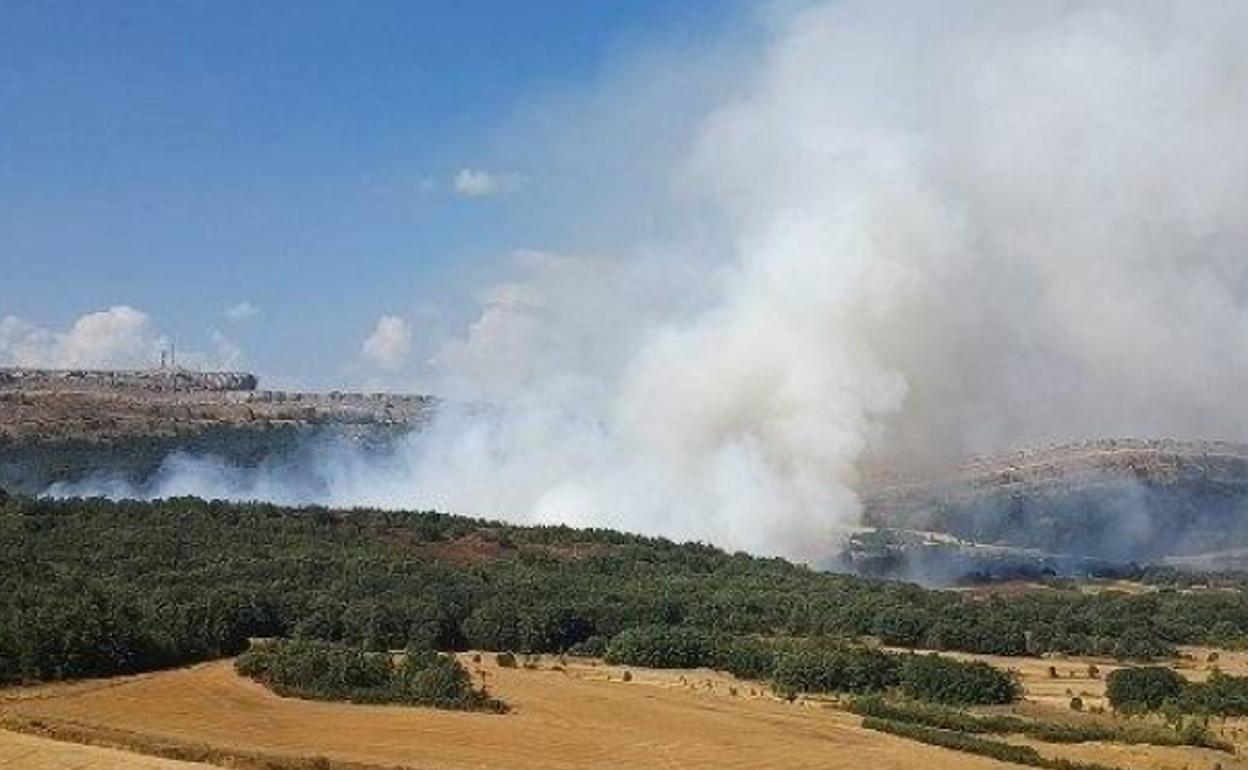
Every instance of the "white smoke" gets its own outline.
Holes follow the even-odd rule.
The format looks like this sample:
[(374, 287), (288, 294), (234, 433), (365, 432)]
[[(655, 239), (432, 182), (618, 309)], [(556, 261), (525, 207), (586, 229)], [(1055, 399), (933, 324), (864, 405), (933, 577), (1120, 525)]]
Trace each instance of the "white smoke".
[(384, 315), (379, 318), (372, 334), (365, 340), (361, 348), (362, 356), (384, 369), (396, 369), (402, 366), (410, 352), (411, 342), (411, 330), (409, 324), (402, 318), (390, 315)]
[[(383, 471), (334, 480), (330, 497), (516, 518), (603, 524), (799, 555), (818, 548), (821, 533), (857, 523), (856, 483), (863, 462), (930, 463), (1041, 440), (1104, 435), (1159, 435), (1245, 438), (1248, 416), (1239, 406), (1248, 378), (1248, 98), (1248, 4), (1208, 2), (839, 2), (772, 7), (763, 54), (723, 83), (674, 153), (651, 153), (639, 123), (664, 124), (669, 114), (638, 115), (633, 82), (616, 99), (630, 134), (600, 148), (604, 157), (663, 160), (661, 199), (633, 202), (661, 214), (662, 225), (600, 258), (525, 253), (515, 279), (486, 293), (480, 319), (434, 358), (434, 389), (451, 400), (488, 402), (490, 410), (449, 410)], [(681, 78), (684, 62), (672, 58), (655, 89), (703, 88), (704, 77)], [(566, 200), (559, 215), (575, 220), (576, 204)], [(704, 104), (705, 93), (690, 93), (684, 103)]]

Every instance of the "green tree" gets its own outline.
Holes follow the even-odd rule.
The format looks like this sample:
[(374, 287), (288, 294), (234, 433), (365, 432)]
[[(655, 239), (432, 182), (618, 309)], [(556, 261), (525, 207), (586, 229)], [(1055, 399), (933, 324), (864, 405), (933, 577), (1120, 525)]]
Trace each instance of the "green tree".
[(1182, 693), (1186, 682), (1183, 677), (1170, 669), (1162, 667), (1131, 667), (1116, 670), (1110, 673), (1106, 681), (1106, 693), (1108, 701), (1114, 709), (1128, 713), (1142, 711), (1156, 711), (1166, 702), (1177, 701)]

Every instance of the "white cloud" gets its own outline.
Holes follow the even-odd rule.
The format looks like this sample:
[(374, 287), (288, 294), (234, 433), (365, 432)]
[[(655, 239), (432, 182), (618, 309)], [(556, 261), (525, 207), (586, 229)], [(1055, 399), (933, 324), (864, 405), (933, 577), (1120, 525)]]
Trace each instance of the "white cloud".
[(363, 343), (362, 352), (364, 356), (383, 368), (393, 370), (403, 365), (409, 355), (411, 344), (411, 332), (409, 324), (404, 320), (396, 316), (385, 315), (379, 318), (374, 331)]
[(40, 327), (14, 316), (7, 316), (0, 320), (0, 361), (17, 366), (65, 368), (146, 366), (152, 362), (160, 340), (152, 329), (147, 314), (128, 306), (121, 305), (87, 314), (77, 319), (68, 331), (59, 332)]
[(461, 197), (486, 197), (504, 194), (514, 191), (520, 185), (521, 179), (517, 174), (498, 174), (480, 169), (464, 168), (457, 172), (453, 181), (454, 192)]
[[(113, 369), (150, 368), (159, 362), (161, 352), (170, 348), (169, 339), (155, 328), (147, 314), (130, 306), (120, 305), (81, 316), (65, 332), (47, 328), (12, 315), (0, 317), (0, 365), (39, 368), (92, 368)], [(198, 369), (232, 368), (244, 359), (241, 348), (222, 333), (214, 331), (208, 336), (214, 350), (210, 353), (179, 349), (176, 356), (179, 364)]]
[(224, 317), (229, 321), (235, 323), (241, 323), (255, 318), (259, 313), (259, 308), (249, 301), (242, 301), (225, 309), (223, 313)]

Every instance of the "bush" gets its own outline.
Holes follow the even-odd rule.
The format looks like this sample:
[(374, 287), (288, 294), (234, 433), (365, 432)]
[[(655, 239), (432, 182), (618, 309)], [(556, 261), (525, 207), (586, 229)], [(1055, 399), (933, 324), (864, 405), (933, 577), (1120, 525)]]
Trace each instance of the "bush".
[(1186, 683), (1178, 704), (1181, 712), (1223, 716), (1227, 717), (1248, 715), (1248, 678), (1231, 676), (1215, 670), (1204, 683)]
[(1021, 687), (1014, 676), (982, 662), (962, 662), (930, 654), (906, 656), (900, 667), (899, 678), (902, 692), (913, 698), (951, 704), (1001, 704), (1013, 702), (1021, 695)]
[(503, 668), (517, 668), (517, 659), (513, 652), (500, 652), (495, 655), (495, 660), (498, 667)]
[(482, 704), (481, 694), (472, 688), (470, 675), (454, 657), (434, 653), (431, 657), (408, 657), (396, 672), (395, 687), (403, 694), (403, 701), (451, 709), (472, 709)]
[(832, 692), (867, 693), (880, 691), (898, 684), (898, 669), (895, 656), (866, 648), (837, 645), (833, 646), (812, 646), (787, 650), (777, 654), (772, 677), (775, 688), (781, 692), (827, 693)]
[(1177, 702), (1183, 692), (1186, 682), (1184, 678), (1169, 668), (1151, 666), (1118, 669), (1107, 677), (1106, 694), (1109, 702), (1114, 709), (1128, 713), (1157, 710), (1168, 702)]

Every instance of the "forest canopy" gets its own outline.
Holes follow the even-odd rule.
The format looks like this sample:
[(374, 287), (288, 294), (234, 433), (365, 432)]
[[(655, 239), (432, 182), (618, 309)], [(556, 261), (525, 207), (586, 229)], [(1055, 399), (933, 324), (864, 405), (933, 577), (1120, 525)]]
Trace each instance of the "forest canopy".
[[(1168, 655), (1180, 643), (1231, 644), (1248, 624), (1248, 605), (1241, 592), (1112, 594), (1056, 592), (987, 597), (828, 573), (790, 562), (605, 530), (518, 526), (429, 512), (345, 511), (175, 499), (155, 502), (34, 499), (15, 495), (0, 499), (0, 681), (45, 680), (132, 672), (239, 654), (255, 636), (346, 644), (365, 651), (489, 649), (522, 652), (606, 651), (619, 656), (650, 629), (674, 629), (653, 664), (668, 665), (710, 654), (718, 666), (747, 673), (769, 671), (774, 663), (759, 639), (855, 639), (870, 636), (889, 646), (1014, 655), (1060, 652), (1144, 658)], [(721, 649), (718, 638), (737, 640)]]

